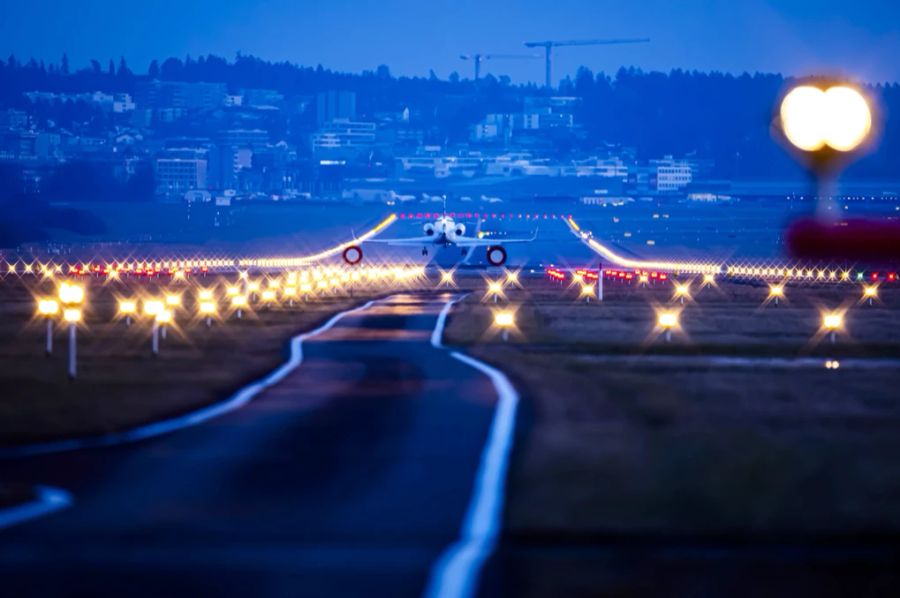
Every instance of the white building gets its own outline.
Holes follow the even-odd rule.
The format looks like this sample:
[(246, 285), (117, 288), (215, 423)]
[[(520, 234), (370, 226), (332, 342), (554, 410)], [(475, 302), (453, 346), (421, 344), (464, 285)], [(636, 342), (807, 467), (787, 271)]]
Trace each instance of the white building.
[(155, 163), (155, 179), (157, 195), (173, 198), (183, 198), (188, 191), (207, 189), (207, 167), (208, 163), (205, 158), (190, 158), (168, 157), (166, 158), (158, 158)]
[(666, 156), (664, 159), (651, 162), (651, 166), (656, 169), (656, 183), (658, 192), (666, 192), (677, 191), (691, 184), (693, 180), (693, 168), (689, 162), (678, 160), (674, 160), (672, 156)]
[(341, 151), (349, 151), (366, 149), (372, 146), (376, 140), (376, 123), (350, 121), (349, 119), (336, 119), (324, 123), (321, 129), (311, 136), (312, 148), (314, 152)]

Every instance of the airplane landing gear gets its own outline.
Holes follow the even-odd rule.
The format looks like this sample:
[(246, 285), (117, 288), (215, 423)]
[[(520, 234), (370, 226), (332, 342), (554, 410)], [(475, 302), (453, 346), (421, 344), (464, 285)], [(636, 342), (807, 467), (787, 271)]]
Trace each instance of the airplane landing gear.
[(422, 256), (427, 256), (428, 254), (428, 250), (427, 248), (423, 248), (422, 251)]

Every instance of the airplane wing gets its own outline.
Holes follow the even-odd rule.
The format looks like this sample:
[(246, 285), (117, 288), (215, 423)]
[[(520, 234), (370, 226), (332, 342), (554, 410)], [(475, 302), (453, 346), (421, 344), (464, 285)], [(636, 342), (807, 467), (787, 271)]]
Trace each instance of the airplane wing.
[(511, 243), (525, 243), (534, 241), (537, 237), (537, 230), (531, 238), (515, 238), (511, 239), (507, 238), (485, 238), (481, 239), (469, 237), (457, 237), (454, 241), (455, 244), (462, 247), (475, 247), (484, 246), (503, 245)]
[(396, 246), (421, 246), (435, 243), (434, 242), (435, 238), (434, 236), (421, 236), (423, 237), (418, 237), (394, 239), (384, 239), (374, 238), (364, 241), (367, 243), (379, 243)]

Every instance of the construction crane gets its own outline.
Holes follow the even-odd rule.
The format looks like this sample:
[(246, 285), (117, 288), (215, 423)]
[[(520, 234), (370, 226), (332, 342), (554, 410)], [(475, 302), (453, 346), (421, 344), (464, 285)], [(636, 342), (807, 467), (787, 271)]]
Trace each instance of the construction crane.
[(532, 48), (543, 47), (545, 52), (545, 84), (548, 89), (552, 87), (551, 65), (552, 59), (552, 48), (566, 46), (618, 45), (623, 44), (649, 43), (650, 38), (624, 38), (622, 39), (602, 39), (582, 40), (548, 41), (524, 42), (525, 47)]
[(536, 54), (499, 54), (495, 53), (491, 54), (486, 54), (477, 53), (473, 54), (460, 55), (460, 60), (472, 60), (474, 63), (474, 78), (476, 82), (480, 77), (481, 64), (483, 61), (499, 59), (507, 60), (508, 59), (523, 59), (527, 60), (532, 59), (538, 59), (541, 57)]

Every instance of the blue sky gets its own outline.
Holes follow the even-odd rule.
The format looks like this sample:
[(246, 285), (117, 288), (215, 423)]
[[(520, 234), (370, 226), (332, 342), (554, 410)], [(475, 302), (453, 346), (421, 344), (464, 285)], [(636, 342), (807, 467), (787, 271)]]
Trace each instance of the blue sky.
[[(470, 77), (471, 66), (458, 60), (461, 52), (526, 52), (521, 43), (532, 39), (563, 39), (646, 36), (654, 41), (646, 46), (563, 48), (556, 53), (554, 78), (573, 73), (579, 64), (611, 72), (623, 65), (666, 70), (676, 67), (705, 70), (786, 72), (790, 74), (839, 73), (870, 81), (900, 80), (900, 2), (885, 0), (838, 1), (834, 0), (642, 0), (633, 2), (593, 0), (386, 0), (363, 2), (356, 0), (254, 0), (148, 0), (144, 2), (13, 0), (0, 13), (0, 53), (56, 61), (66, 51), (73, 66), (85, 65), (91, 57), (104, 61), (124, 55), (133, 69), (143, 72), (152, 58), (213, 53), (232, 58), (236, 52), (354, 72), (387, 64), (395, 74), (426, 75), (431, 68), (442, 78), (455, 70)], [(487, 64), (486, 71), (510, 74), (515, 81), (543, 80), (541, 61), (513, 61)]]

